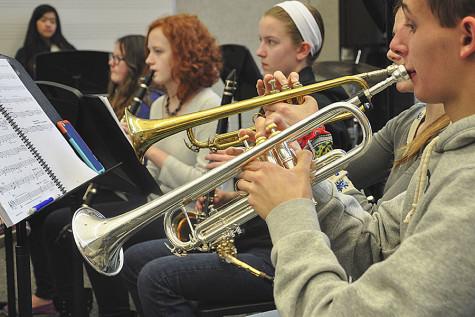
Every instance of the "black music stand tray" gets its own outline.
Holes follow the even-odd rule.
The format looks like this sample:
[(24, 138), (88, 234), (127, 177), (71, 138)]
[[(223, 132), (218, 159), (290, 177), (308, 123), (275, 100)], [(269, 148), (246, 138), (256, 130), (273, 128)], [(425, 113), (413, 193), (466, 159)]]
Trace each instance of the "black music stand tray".
[(36, 56), (36, 80), (51, 81), (70, 86), (79, 90), (85, 94), (103, 94), (107, 93), (107, 87), (109, 80), (109, 68), (108, 61), (110, 52), (83, 50), (65, 51), (41, 53)]

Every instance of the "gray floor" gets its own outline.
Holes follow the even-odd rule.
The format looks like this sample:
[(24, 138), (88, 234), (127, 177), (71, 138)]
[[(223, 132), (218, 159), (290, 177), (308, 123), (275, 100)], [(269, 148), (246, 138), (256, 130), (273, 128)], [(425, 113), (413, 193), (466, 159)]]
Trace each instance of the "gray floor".
[[(6, 269), (5, 254), (5, 250), (3, 240), (3, 236), (0, 236), (0, 302), (6, 302), (8, 297), (7, 296), (7, 286)], [(92, 317), (98, 317), (97, 306), (96, 302), (94, 300), (94, 305), (92, 311), (90, 315)], [(89, 282), (86, 273), (84, 277), (85, 279), (85, 286), (89, 286)], [(32, 285), (34, 285), (34, 278), (32, 274)], [(45, 315), (34, 315), (37, 316), (47, 316)], [(1, 314), (0, 312), (0, 316), (4, 316)]]

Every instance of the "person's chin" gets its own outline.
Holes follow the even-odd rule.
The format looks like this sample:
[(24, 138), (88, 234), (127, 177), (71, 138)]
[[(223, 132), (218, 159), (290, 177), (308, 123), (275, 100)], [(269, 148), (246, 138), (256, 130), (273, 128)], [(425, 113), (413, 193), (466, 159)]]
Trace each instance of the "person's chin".
[(396, 87), (398, 92), (403, 93), (413, 93), (413, 87), (412, 82), (399, 82), (401, 83), (397, 83)]

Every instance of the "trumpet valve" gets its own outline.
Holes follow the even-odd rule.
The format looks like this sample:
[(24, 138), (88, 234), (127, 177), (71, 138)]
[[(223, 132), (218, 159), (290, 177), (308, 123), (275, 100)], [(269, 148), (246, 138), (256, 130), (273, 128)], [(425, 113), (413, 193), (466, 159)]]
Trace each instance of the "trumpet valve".
[(270, 80), (269, 79), (269, 83), (271, 86), (271, 92), (270, 90), (269, 94), (275, 94), (281, 92), (277, 89), (276, 84), (276, 80), (274, 79)]
[[(304, 100), (304, 96), (302, 94), (301, 96), (295, 97), (294, 100), (293, 104), (297, 104), (298, 105), (303, 104)], [(298, 81), (297, 81), (291, 86), (294, 88), (299, 88), (304, 86)]]
[(280, 132), (281, 131), (277, 130), (277, 125), (274, 123), (269, 124), (266, 128), (266, 131), (271, 132), (270, 136), (268, 137), (270, 137), (274, 136)]
[(264, 136), (260, 136), (256, 138), (256, 145), (258, 145), (266, 141), (268, 139)]
[[(281, 91), (287, 91), (291, 89), (289, 85), (287, 84), (282, 84), (281, 89)], [(286, 102), (290, 104), (294, 103), (293, 102), (293, 100), (291, 99), (287, 99)]]

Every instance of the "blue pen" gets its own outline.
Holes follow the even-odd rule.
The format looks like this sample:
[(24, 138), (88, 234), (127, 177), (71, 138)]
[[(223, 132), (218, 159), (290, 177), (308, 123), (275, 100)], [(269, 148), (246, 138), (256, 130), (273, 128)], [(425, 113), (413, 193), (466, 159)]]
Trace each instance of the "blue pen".
[(30, 207), (29, 213), (32, 214), (39, 211), (39, 210), (43, 208), (47, 205), (53, 202), (54, 200), (54, 198), (52, 197), (50, 197), (36, 205), (31, 208)]

